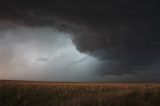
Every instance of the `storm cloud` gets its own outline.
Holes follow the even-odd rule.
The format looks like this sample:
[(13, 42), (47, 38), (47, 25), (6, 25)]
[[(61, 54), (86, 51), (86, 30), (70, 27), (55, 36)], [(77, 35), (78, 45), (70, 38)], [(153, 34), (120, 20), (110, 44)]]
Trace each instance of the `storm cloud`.
[[(160, 22), (159, 20), (160, 16), (159, 13), (158, 0), (140, 0), (142, 1), (134, 0), (103, 0), (99, 1), (79, 0), (70, 0), (66, 1), (62, 0), (57, 1), (35, 2), (9, 1), (7, 0), (1, 3), (0, 26), (1, 31), (0, 34), (0, 49), (6, 49), (5, 57), (3, 55), (4, 64), (7, 59), (13, 58), (13, 53), (9, 50), (16, 51), (16, 48), (20, 48), (21, 44), (28, 47), (21, 47), (24, 48), (40, 49), (39, 52), (49, 52), (54, 55), (60, 48), (64, 48), (62, 51), (67, 49), (66, 45), (68, 44), (75, 49), (69, 53), (67, 60), (65, 55), (60, 56), (61, 58), (65, 57), (61, 62), (64, 67), (73, 68), (71, 70), (79, 70), (78, 73), (89, 76), (87, 80), (96, 80), (94, 76), (98, 76), (97, 80), (103, 79), (103, 78), (107, 80), (106, 76), (117, 76), (117, 80), (122, 80), (127, 73), (133, 77), (140, 76), (145, 78), (138, 78), (143, 81), (159, 81), (158, 74), (159, 76), (160, 65), (159, 67), (160, 59), (160, 46), (159, 44), (160, 40), (159, 33), (160, 35), (159, 26)], [(30, 57), (39, 64), (44, 64), (52, 60), (53, 57), (46, 55), (40, 55), (37, 57)], [(52, 62), (44, 68), (50, 71), (43, 74), (49, 73), (45, 76), (55, 77), (49, 74), (53, 69), (58, 70), (59, 76), (63, 76), (63, 74), (59, 74), (68, 71), (59, 71), (60, 69)], [(75, 60), (71, 57), (75, 57), (79, 54), (84, 56)], [(72, 76), (76, 75), (73, 71), (68, 75), (64, 74), (64, 76)], [(20, 50), (16, 54), (20, 53), (25, 50)], [(5, 65), (1, 64), (2, 70)], [(150, 74), (150, 79), (146, 76)], [(128, 75), (125, 80), (129, 80)], [(55, 49), (54, 53), (50, 50)], [(25, 58), (22, 63), (26, 62)], [(56, 61), (62, 60), (63, 59), (57, 59)], [(2, 54), (5, 50), (1, 50)], [(75, 51), (77, 54), (73, 55)], [(84, 61), (85, 64), (81, 66)], [(57, 55), (60, 55), (58, 51)], [(80, 65), (75, 67), (74, 65)], [(93, 68), (90, 66), (96, 66)], [(118, 78), (118, 77), (122, 76), (122, 78)], [(89, 64), (91, 65), (84, 65)]]

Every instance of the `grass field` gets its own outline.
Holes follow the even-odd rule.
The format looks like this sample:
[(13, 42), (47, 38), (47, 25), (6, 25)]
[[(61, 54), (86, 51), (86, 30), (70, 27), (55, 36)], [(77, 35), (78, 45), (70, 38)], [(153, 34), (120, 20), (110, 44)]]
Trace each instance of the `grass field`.
[(16, 81), (0, 81), (0, 106), (160, 106), (160, 84), (136, 84), (116, 83), (60, 83), (42, 82), (38, 82)]

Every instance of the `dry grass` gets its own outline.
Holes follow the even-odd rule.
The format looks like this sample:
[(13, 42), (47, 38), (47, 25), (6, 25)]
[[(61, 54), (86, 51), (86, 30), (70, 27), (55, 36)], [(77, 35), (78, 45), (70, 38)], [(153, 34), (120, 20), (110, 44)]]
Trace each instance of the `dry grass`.
[(60, 83), (38, 82), (16, 81), (0, 81), (0, 106), (160, 106), (160, 84), (126, 84), (120, 83), (116, 84), (108, 83)]

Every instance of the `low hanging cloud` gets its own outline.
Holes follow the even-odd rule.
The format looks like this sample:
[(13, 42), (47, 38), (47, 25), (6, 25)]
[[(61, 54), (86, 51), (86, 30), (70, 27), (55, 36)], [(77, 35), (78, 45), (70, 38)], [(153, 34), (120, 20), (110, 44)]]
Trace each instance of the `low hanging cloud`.
[[(159, 11), (158, 2), (155, 0), (152, 1), (148, 0), (136, 1), (138, 0), (112, 0), (97, 2), (93, 2), (86, 0), (77, 0), (76, 2), (72, 0), (66, 1), (59, 1), (53, 1), (55, 2), (47, 1), (46, 3), (28, 2), (17, 2), (12, 3), (8, 1), (2, 3), (1, 6), (3, 9), (0, 16), (0, 27), (1, 31), (0, 38), (5, 39), (11, 39), (18, 46), (26, 42), (29, 47), (35, 47), (31, 50), (39, 48), (39, 52), (49, 51), (55, 48), (52, 54), (60, 55), (57, 51), (64, 52), (61, 48), (68, 48), (63, 45), (67, 45), (68, 39), (67, 41), (65, 37), (70, 40), (69, 42), (75, 47), (75, 51), (79, 52), (85, 56), (79, 59), (72, 62), (64, 63), (66, 65), (74, 65), (88, 61), (93, 57), (94, 65), (96, 62), (96, 67), (93, 69), (83, 69), (86, 70), (92, 70), (92, 74), (103, 76), (112, 75), (125, 75), (123, 74), (139, 75), (140, 72), (145, 74), (149, 72), (159, 74), (160, 66), (158, 65), (160, 62), (160, 46), (158, 45), (160, 41), (159, 33), (160, 33), (158, 26), (159, 26)], [(42, 55), (32, 58), (34, 62), (35, 61), (39, 64), (44, 64), (48, 62), (51, 62), (53, 58), (57, 58), (56, 56)], [(10, 41), (1, 40), (0, 45), (9, 43)], [(17, 31), (14, 27), (21, 28), (18, 36)], [(70, 50), (71, 57), (67, 58), (68, 61), (73, 55), (76, 57)], [(36, 55), (36, 53), (26, 54), (29, 55)], [(10, 37), (11, 31), (12, 30), (13, 37)], [(18, 45), (17, 42), (21, 42)], [(32, 32), (34, 32), (34, 36)]]
[[(2, 36), (4, 36), (0, 41), (1, 42), (0, 49), (0, 55), (1, 59), (0, 62), (1, 66), (0, 67), (1, 73), (0, 77), (6, 79), (6, 78), (13, 79), (39, 80), (47, 80), (68, 81), (84, 81), (84, 80), (89, 78), (90, 77), (89, 72), (91, 66), (91, 62), (98, 61), (87, 55), (79, 53), (76, 49), (69, 37), (70, 36), (65, 33), (57, 31), (59, 30), (54, 30), (51, 28), (47, 27), (33, 28), (22, 26), (15, 26), (17, 27), (7, 29), (7, 30), (0, 31)], [(83, 77), (83, 79), (80, 78)], [(83, 63), (86, 62), (85, 64)], [(79, 68), (82, 67), (84, 68)]]

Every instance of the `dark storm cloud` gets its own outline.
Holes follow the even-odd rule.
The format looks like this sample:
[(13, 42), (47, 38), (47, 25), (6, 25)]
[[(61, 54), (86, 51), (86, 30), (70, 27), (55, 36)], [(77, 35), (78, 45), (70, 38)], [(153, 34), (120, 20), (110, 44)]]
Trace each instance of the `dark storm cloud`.
[[(0, 6), (2, 7), (0, 17), (1, 20), (4, 20), (0, 23), (6, 23), (7, 21), (9, 26), (12, 23), (17, 24), (35, 27), (36, 26), (48, 26), (59, 29), (61, 31), (74, 33), (71, 37), (73, 42), (76, 46), (79, 51), (96, 57), (103, 61), (101, 65), (97, 68), (96, 73), (101, 75), (112, 74), (120, 75), (126, 73), (130, 73), (132, 74), (138, 71), (142, 71), (149, 70), (154, 73), (160, 70), (160, 66), (154, 64), (154, 63), (158, 64), (160, 61), (160, 46), (156, 44), (153, 44), (153, 42), (160, 42), (160, 38), (159, 36), (160, 32), (159, 27), (160, 22), (159, 20), (160, 16), (159, 13), (158, 0), (103, 0), (99, 1), (81, 0), (66, 0), (51, 1), (41, 2), (42, 1), (35, 2), (13, 1), (9, 1), (5, 0), (7, 1), (1, 3)], [(47, 59), (45, 58), (40, 58), (41, 62)], [(1, 24), (3, 27), (5, 26)]]

